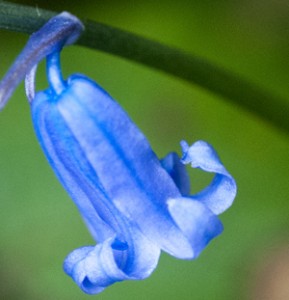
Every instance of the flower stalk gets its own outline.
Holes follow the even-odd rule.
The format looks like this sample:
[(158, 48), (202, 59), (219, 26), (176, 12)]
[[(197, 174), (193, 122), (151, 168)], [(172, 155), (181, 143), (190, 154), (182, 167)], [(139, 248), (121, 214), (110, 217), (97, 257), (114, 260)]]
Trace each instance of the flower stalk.
[[(110, 26), (87, 20), (82, 20), (86, 30), (77, 42), (79, 45), (102, 51), (125, 58), (132, 61), (157, 69), (169, 74), (185, 80), (204, 89), (222, 97), (233, 104), (246, 109), (254, 113), (263, 119), (270, 122), (278, 128), (289, 132), (289, 101), (281, 97), (263, 89), (251, 82), (200, 57), (162, 44)], [(9, 3), (5, 1), (0, 1), (0, 28), (13, 31), (18, 31), (30, 34), (36, 31), (57, 13), (38, 8)]]

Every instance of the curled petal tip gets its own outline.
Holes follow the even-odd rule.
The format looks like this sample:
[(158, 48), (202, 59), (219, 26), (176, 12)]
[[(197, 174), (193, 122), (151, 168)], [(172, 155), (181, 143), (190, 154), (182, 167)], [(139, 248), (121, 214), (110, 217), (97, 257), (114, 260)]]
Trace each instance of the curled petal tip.
[(98, 244), (94, 247), (85, 247), (77, 249), (67, 256), (63, 265), (64, 270), (86, 294), (97, 294), (101, 292), (107, 287), (117, 282), (125, 280), (132, 280), (143, 279), (149, 276), (155, 268), (159, 257), (160, 252), (158, 248), (149, 241), (138, 231), (134, 231), (135, 240), (125, 249), (114, 249), (115, 238), (111, 237), (103, 242)]
[(236, 195), (237, 189), (236, 183), (234, 179), (231, 175), (226, 169), (223, 165), (218, 156), (216, 152), (211, 145), (203, 141), (198, 141), (194, 143), (194, 144), (187, 148), (186, 143), (183, 149), (183, 155), (182, 162), (185, 164), (191, 164), (192, 167), (201, 169), (207, 172), (215, 173), (215, 176), (213, 180), (210, 185), (196, 195), (192, 195), (191, 198), (195, 199), (203, 203), (216, 214), (220, 214), (221, 213), (231, 206)]

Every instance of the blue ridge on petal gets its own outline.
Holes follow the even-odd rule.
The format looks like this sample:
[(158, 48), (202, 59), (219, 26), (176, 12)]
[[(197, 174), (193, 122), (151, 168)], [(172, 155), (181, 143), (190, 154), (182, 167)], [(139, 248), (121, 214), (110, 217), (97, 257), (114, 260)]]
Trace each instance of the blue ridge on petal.
[(207, 143), (203, 141), (199, 141), (195, 142), (191, 147), (184, 140), (181, 143), (183, 154), (182, 162), (186, 164), (190, 163), (192, 167), (201, 169), (207, 172), (217, 173), (210, 185), (203, 190), (197, 194), (191, 196), (192, 198), (202, 202), (205, 205), (214, 213), (218, 215), (223, 212), (230, 207), (236, 195), (237, 189), (235, 181), (225, 168), (221, 162), (217, 154), (213, 148)]

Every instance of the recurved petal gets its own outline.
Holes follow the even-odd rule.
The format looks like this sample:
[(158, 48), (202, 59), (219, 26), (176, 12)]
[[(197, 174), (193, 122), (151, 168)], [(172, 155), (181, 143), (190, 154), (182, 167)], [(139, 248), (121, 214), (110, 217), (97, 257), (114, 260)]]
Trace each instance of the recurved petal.
[(87, 269), (84, 263), (84, 260), (88, 257), (92, 255), (90, 255), (94, 250), (95, 252), (95, 247), (91, 246), (85, 246), (87, 247), (83, 247), (76, 249), (67, 256), (63, 264), (63, 268), (66, 274), (72, 278), (81, 289), (87, 293), (92, 294), (96, 294), (102, 292), (105, 288), (100, 285), (93, 288), (92, 287), (87, 289), (83, 288), (83, 283), (87, 281), (86, 277), (87, 275)]
[(89, 294), (96, 294), (101, 292), (107, 287), (113, 284), (113, 283), (125, 280), (132, 280), (143, 279), (149, 276), (155, 268), (159, 258), (160, 250), (148, 241), (138, 230), (134, 229), (133, 236), (133, 243), (124, 247), (120, 247), (116, 246), (115, 239), (109, 239), (93, 247), (84, 247), (73, 251), (66, 259), (64, 263), (64, 270), (79, 286), (83, 291)]
[(190, 163), (192, 167), (201, 169), (208, 172), (216, 173), (216, 174), (210, 185), (200, 192), (190, 197), (201, 202), (205, 205), (215, 214), (219, 214), (226, 210), (229, 206), (230, 207), (236, 195), (237, 188), (235, 181), (228, 171), (224, 167), (214, 149), (207, 143), (203, 141), (198, 141), (191, 146), (190, 146), (184, 141), (181, 142), (183, 153), (182, 163), (186, 164)]

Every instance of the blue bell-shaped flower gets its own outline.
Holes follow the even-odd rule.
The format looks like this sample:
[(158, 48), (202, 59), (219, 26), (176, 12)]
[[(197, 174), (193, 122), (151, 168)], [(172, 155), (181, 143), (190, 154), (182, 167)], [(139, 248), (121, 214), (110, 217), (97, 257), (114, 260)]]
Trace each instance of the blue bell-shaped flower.
[[(72, 75), (66, 80), (62, 79), (59, 62), (59, 54), (63, 46), (74, 41), (83, 28), (78, 19), (65, 13), (52, 19), (33, 36), (33, 43), (28, 44), (0, 85), (0, 95), (9, 90), (8, 97), (19, 82), (21, 76), (26, 75), (26, 91), (31, 104), (32, 117), (35, 131), (41, 146), (50, 164), (61, 182), (77, 206), (92, 235), (97, 242), (96, 246), (88, 246), (74, 250), (64, 261), (64, 271), (87, 293), (96, 294), (115, 282), (132, 279), (143, 279), (150, 275), (157, 265), (161, 250), (181, 259), (195, 259), (208, 243), (222, 231), (222, 225), (217, 216), (231, 205), (236, 193), (235, 181), (223, 166), (213, 148), (207, 143), (200, 141), (190, 146), (186, 142), (182, 141), (183, 157), (181, 161), (176, 153), (171, 153), (160, 162), (145, 137), (119, 105), (97, 84), (83, 75)], [(211, 184), (197, 195), (189, 195), (189, 180), (184, 164), (188, 163), (194, 167), (216, 174)], [(46, 56), (49, 89), (35, 94), (34, 89), (35, 65)], [(37, 48), (42, 49), (46, 35), (54, 37), (50, 45), (35, 60), (33, 54), (34, 49), (31, 44), (38, 44)], [(15, 82), (11, 77), (11, 72), (18, 72), (20, 62), (26, 61), (27, 57), (31, 57), (29, 65)], [(3, 106), (6, 101), (2, 100)]]

